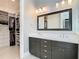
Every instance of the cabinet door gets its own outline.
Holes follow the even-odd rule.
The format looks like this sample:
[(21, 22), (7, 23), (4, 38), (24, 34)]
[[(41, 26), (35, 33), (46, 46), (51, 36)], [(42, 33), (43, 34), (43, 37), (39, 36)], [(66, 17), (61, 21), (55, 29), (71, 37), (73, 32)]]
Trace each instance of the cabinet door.
[(78, 59), (78, 46), (79, 45), (70, 43), (62, 42), (55, 42), (57, 41), (54, 42), (53, 40), (52, 45), (52, 59)]
[(60, 42), (52, 41), (52, 59), (64, 59), (64, 51), (63, 44)]
[(10, 46), (15, 46), (15, 32), (14, 31), (10, 31)]
[[(70, 47), (67, 47), (65, 48), (65, 53), (64, 54), (65, 54), (65, 59), (78, 59), (78, 46), (74, 44), (74, 45), (72, 45), (72, 47), (71, 46)], [(74, 46), (75, 45), (75, 46)]]
[(40, 39), (36, 38), (29, 38), (29, 49), (30, 53), (38, 57), (40, 57)]
[(64, 59), (64, 48), (58, 47), (52, 47), (52, 59)]

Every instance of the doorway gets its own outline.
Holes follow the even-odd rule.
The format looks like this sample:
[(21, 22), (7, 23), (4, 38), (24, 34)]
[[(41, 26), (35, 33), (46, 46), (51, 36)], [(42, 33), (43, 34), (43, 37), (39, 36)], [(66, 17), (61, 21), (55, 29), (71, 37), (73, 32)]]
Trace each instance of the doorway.
[(0, 58), (3, 59), (20, 59), (20, 37), (19, 39), (20, 35), (19, 37), (20, 33), (19, 35), (20, 31), (19, 32), (20, 28), (20, 25), (19, 20), (20, 22), (19, 16), (20, 18), (19, 13), (20, 8), (19, 10), (20, 4), (19, 6), (20, 1), (18, 0), (0, 0)]

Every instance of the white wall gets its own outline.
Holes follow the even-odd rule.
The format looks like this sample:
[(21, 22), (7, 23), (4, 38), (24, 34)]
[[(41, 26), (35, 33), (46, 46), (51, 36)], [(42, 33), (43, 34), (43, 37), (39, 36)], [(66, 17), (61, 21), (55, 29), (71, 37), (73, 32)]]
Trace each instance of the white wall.
[(20, 20), (21, 18), (20, 23), (20, 27), (21, 25), (20, 30), (20, 36), (21, 46), (20, 44), (21, 52), (21, 58), (23, 58), (26, 53), (27, 55), (27, 53), (29, 50), (29, 40), (28, 42), (29, 38), (29, 33), (34, 31), (34, 29), (32, 27), (35, 25), (31, 23), (35, 21), (34, 17), (33, 13), (34, 15), (34, 10), (33, 1), (31, 0), (20, 0)]
[[(62, 6), (61, 3), (58, 8), (56, 8), (56, 4), (54, 4), (57, 2), (55, 1), (54, 1), (55, 3), (51, 3), (53, 0), (46, 0), (45, 2), (41, 0), (37, 0), (35, 3), (36, 6), (34, 7), (38, 8), (46, 6), (48, 7), (48, 11), (45, 13), (48, 13), (56, 11), (65, 9), (72, 8), (72, 13), (73, 11), (72, 15), (73, 13), (72, 17), (73, 15), (72, 19), (73, 17), (73, 32), (77, 32), (79, 27), (77, 25), (79, 24), (78, 21), (78, 10), (79, 12), (78, 7), (79, 7), (78, 4), (78, 0), (73, 0), (72, 5), (68, 5), (67, 0), (65, 4), (65, 5)], [(62, 0), (57, 1), (60, 3), (61, 1)], [(76, 19), (76, 20), (75, 21), (75, 19)]]
[(10, 42), (9, 36), (9, 32), (8, 25), (4, 25), (0, 24), (0, 47), (10, 46), (8, 45), (10, 45), (9, 40)]
[(73, 2), (73, 8), (74, 6), (73, 11), (73, 16), (72, 14), (73, 20), (73, 31), (77, 33), (79, 32), (79, 25), (78, 27), (79, 21), (78, 23), (79, 17), (78, 19), (79, 14), (78, 5), (79, 3), (78, 2), (79, 0), (73, 0), (74, 4)]
[(78, 34), (79, 36), (79, 0), (78, 0), (77, 5), (78, 3), (77, 8), (78, 8), (77, 12), (78, 16), (77, 25), (77, 31), (76, 31)]
[[(78, 10), (78, 0), (73, 0), (72, 5), (68, 5), (66, 1), (66, 4), (62, 6), (61, 3), (57, 9), (55, 3), (54, 4), (53, 3), (51, 3), (51, 0), (50, 0), (50, 2), (47, 2), (47, 3), (45, 2), (45, 5), (44, 2), (42, 0), (37, 0), (35, 5), (36, 5), (35, 7), (38, 8), (41, 6), (42, 7), (46, 6), (46, 4), (47, 4), (48, 10), (46, 13), (54, 12), (54, 11), (63, 10), (63, 9), (69, 9), (69, 8), (72, 8), (72, 22), (73, 24), (72, 25), (73, 26), (73, 32), (71, 30), (70, 33), (78, 33), (79, 31), (78, 29), (79, 29), (78, 24), (79, 24), (78, 21), (79, 21), (78, 16), (79, 13), (78, 12), (79, 10)], [(36, 31), (40, 33), (42, 32), (43, 33), (44, 31)], [(47, 31), (47, 33), (50, 33), (51, 34), (51, 32), (50, 31)], [(63, 33), (69, 33), (69, 32), (67, 32), (67, 31), (65, 32), (65, 31)], [(39, 3), (38, 5), (37, 3)], [(46, 33), (46, 31), (45, 32)], [(47, 0), (46, 0), (47, 1)], [(42, 4), (43, 3), (43, 4)], [(52, 31), (53, 32), (53, 31)], [(60, 33), (61, 33), (61, 32)]]
[(15, 14), (19, 12), (19, 0), (17, 0), (14, 2), (13, 2), (10, 0), (0, 0), (0, 10), (6, 11), (10, 13), (14, 13)]
[[(21, 58), (23, 58), (26, 53), (27, 55), (27, 53), (29, 50), (29, 40), (28, 42), (29, 38), (29, 33), (37, 33), (41, 35), (42, 34), (50, 35), (55, 34), (62, 34), (59, 36), (65, 35), (69, 35), (73, 34), (74, 36), (73, 32), (74, 34), (76, 30), (75, 29), (76, 25), (75, 24), (75, 20), (76, 20), (78, 15), (75, 13), (77, 13), (76, 10), (77, 10), (76, 6), (76, 2), (74, 1), (76, 1), (78, 0), (74, 0), (73, 6), (72, 4), (72, 6), (69, 6), (67, 7), (67, 4), (65, 7), (61, 8), (63, 7), (59, 7), (58, 9), (53, 6), (53, 9), (49, 9), (48, 13), (49, 12), (63, 9), (66, 9), (66, 7), (68, 8), (74, 7), (73, 8), (73, 21), (74, 19), (73, 24), (73, 29), (74, 29), (72, 33), (72, 31), (68, 32), (70, 31), (38, 31), (37, 28), (37, 19), (35, 14), (34, 13), (35, 8), (34, 5), (35, 5), (33, 0), (20, 0), (20, 8), (21, 6), (20, 11), (21, 12), (20, 15), (21, 18), (19, 19), (21, 19), (20, 24), (21, 28), (20, 26), (20, 30), (21, 34), (20, 32), (20, 37), (21, 41), (20, 39), (21, 43)], [(43, 1), (44, 0), (42, 0), (42, 1)]]
[(21, 18), (20, 23), (20, 58), (23, 58), (24, 54), (24, 39), (23, 36), (24, 38), (23, 31), (24, 23), (23, 25), (24, 20), (23, 22), (24, 18), (24, 0), (20, 0), (20, 20)]

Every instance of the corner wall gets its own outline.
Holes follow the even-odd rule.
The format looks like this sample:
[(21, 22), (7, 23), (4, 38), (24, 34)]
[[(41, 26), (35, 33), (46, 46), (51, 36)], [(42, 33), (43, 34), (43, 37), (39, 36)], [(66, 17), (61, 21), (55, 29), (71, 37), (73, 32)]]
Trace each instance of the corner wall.
[(35, 24), (31, 23), (35, 21), (34, 16), (35, 16), (34, 13), (34, 5), (32, 0), (20, 0), (20, 20), (21, 18), (20, 23), (20, 33), (21, 31), (20, 36), (20, 43), (21, 41), (20, 47), (21, 51), (20, 49), (21, 53), (20, 55), (21, 57), (22, 59), (29, 51), (29, 33), (34, 32), (33, 25)]

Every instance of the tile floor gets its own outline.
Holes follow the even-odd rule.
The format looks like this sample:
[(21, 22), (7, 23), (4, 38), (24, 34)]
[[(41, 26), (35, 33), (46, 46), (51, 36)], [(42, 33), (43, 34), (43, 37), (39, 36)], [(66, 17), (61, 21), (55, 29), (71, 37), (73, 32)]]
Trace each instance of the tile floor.
[(11, 47), (1, 47), (0, 50), (0, 59), (20, 59), (19, 52), (19, 47), (18, 46), (15, 46)]
[(23, 59), (41, 59), (39, 58), (38, 58), (30, 54), (29, 54)]

